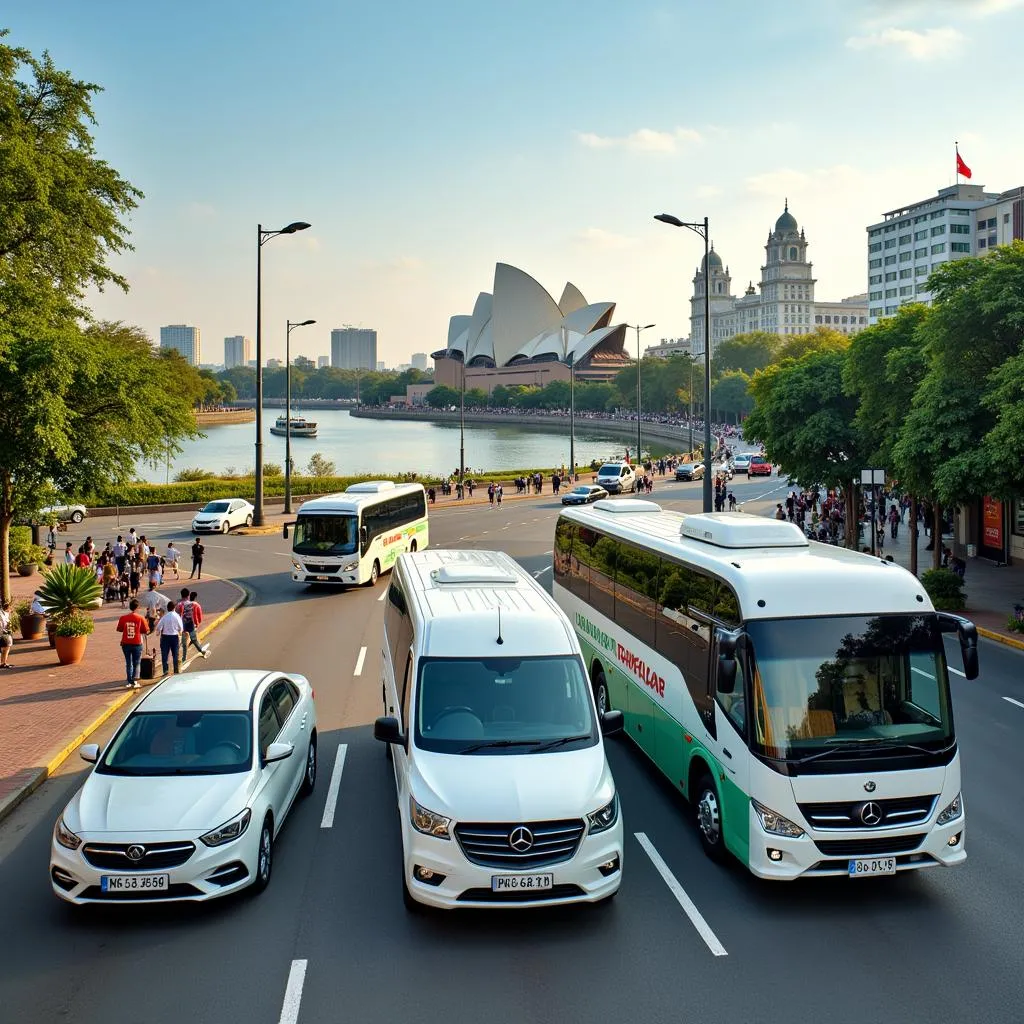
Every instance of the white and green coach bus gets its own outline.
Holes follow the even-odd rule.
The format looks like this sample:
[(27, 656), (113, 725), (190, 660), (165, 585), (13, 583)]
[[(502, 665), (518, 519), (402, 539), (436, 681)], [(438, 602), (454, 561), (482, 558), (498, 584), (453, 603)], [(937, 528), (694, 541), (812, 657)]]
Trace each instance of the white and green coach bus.
[(943, 633), (958, 633), (966, 678), (977, 677), (977, 631), (967, 619), (935, 611), (918, 579), (899, 566), (859, 553), (808, 541), (795, 525), (734, 512), (682, 516), (645, 500), (607, 500), (561, 513), (555, 533), (553, 596), (576, 625), (599, 709), (618, 708), (624, 713), (626, 732), (692, 805), (704, 851), (718, 861), (729, 851), (759, 877), (778, 879), (828, 875), (873, 876), (965, 861), (965, 820)]
[(306, 501), (298, 508), (296, 521), (284, 524), (283, 537), (289, 537), (289, 527), (294, 528), (292, 550), (291, 579), (297, 583), (337, 585), (375, 584), (380, 573), (391, 569), (398, 555), (404, 552), (426, 549), (429, 539), (427, 505), (423, 486), (415, 483), (401, 484), (383, 480), (362, 482), (351, 485), (343, 492)]

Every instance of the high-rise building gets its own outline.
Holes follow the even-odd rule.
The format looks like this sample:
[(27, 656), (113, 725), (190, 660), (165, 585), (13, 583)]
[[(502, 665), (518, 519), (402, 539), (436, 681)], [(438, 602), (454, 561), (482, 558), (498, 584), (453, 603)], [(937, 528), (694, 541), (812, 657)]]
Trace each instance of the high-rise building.
[(253, 350), (252, 341), (246, 336), (231, 336), (224, 339), (224, 363), (225, 369), (248, 366), (253, 357)]
[(337, 368), (374, 370), (377, 366), (377, 332), (372, 329), (345, 327), (331, 330), (331, 366)]
[(380, 360), (376, 362), (376, 370), (379, 372), (385, 372), (387, 369), (386, 363), (384, 361)]
[(201, 364), (201, 333), (199, 328), (185, 325), (169, 325), (160, 327), (160, 348), (165, 349), (172, 349), (178, 352), (191, 365), (197, 367)]
[(317, 369), (328, 367), (330, 366), (330, 357), (326, 355), (318, 355), (317, 360)]
[(428, 357), (427, 353), (418, 352), (411, 355), (411, 364), (412, 368), (422, 371), (426, 371), (427, 367)]

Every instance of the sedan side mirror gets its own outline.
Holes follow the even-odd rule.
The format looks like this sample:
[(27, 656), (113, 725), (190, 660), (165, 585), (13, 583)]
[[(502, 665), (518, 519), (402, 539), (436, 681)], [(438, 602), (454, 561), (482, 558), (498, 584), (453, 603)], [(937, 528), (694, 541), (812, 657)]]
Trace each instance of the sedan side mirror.
[(403, 745), (405, 744), (405, 738), (397, 718), (391, 717), (379, 717), (374, 724), (374, 738), (385, 743)]
[(100, 752), (100, 745), (91, 743), (82, 745), (79, 749), (79, 754), (82, 760), (89, 763), (97, 763)]
[(284, 760), (291, 756), (294, 751), (294, 744), (287, 742), (274, 742), (269, 745), (265, 754), (262, 760), (265, 765)]
[(604, 712), (601, 716), (601, 731), (603, 736), (608, 737), (615, 735), (623, 731), (624, 723), (623, 711), (615, 709)]

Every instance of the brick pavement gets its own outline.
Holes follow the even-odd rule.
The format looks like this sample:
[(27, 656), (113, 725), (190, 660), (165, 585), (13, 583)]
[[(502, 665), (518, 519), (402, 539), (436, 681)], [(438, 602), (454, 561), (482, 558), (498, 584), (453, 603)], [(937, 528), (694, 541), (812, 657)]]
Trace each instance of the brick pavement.
[[(88, 640), (85, 656), (79, 665), (61, 667), (46, 638), (38, 641), (23, 641), (18, 633), (9, 661), (15, 668), (0, 674), (0, 818), (57, 767), (54, 762), (67, 747), (76, 745), (87, 726), (129, 700), (132, 692), (125, 690), (124, 664), (116, 622), (124, 610), (117, 601), (93, 612), (96, 629)], [(244, 600), (245, 592), (231, 582), (214, 578), (190, 582), (184, 577), (160, 589), (161, 594), (177, 599), (180, 587), (187, 584), (197, 590), (204, 614), (201, 632)], [(42, 582), (41, 575), (11, 577), (13, 600), (28, 599)]]

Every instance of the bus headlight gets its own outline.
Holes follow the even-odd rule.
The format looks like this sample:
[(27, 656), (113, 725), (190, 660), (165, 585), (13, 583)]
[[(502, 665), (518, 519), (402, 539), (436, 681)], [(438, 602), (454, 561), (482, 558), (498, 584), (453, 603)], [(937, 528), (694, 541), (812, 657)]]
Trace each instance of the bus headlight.
[(350, 572), (355, 571), (358, 567), (358, 561), (353, 561), (345, 565), (344, 564), (342, 571), (346, 572)]
[(414, 798), (410, 796), (410, 818), (412, 826), (419, 832), (426, 835), (443, 839), (450, 839), (449, 831), (451, 824), (451, 819), (436, 813), (420, 805)]
[(301, 563), (292, 558), (292, 565), (295, 570), (301, 572), (303, 571), (303, 567)]
[(959, 792), (957, 795), (939, 815), (936, 821), (936, 825), (941, 826), (949, 823), (955, 820), (963, 814), (962, 797)]
[(752, 799), (752, 805), (763, 829), (771, 834), (793, 838), (797, 838), (804, 835), (803, 829), (777, 812)]

